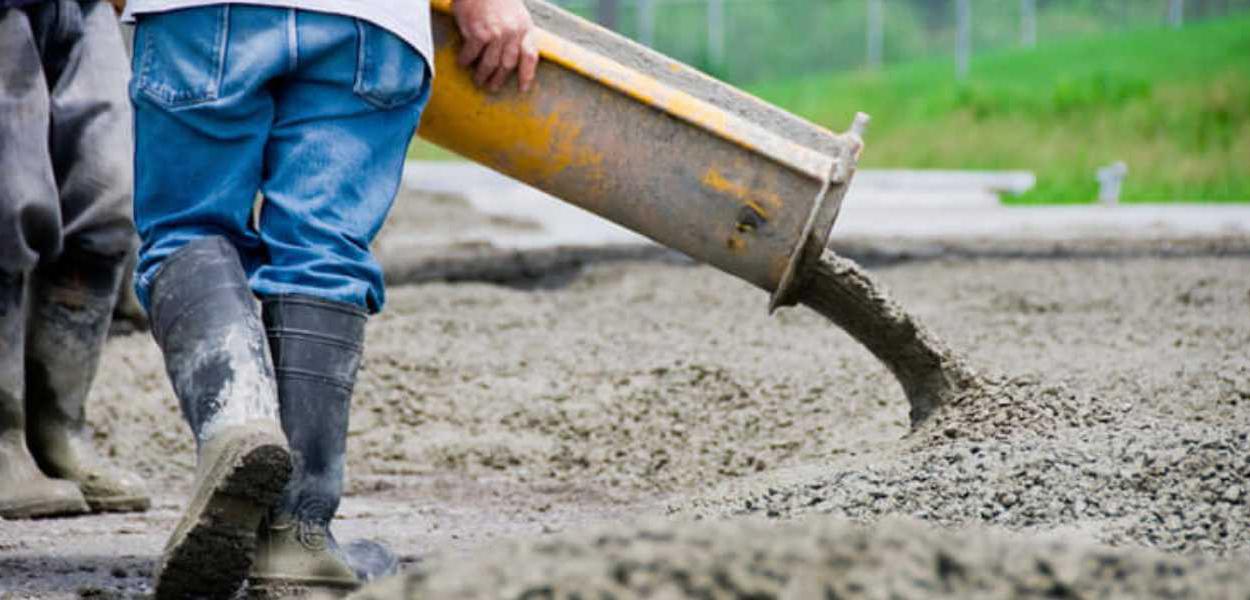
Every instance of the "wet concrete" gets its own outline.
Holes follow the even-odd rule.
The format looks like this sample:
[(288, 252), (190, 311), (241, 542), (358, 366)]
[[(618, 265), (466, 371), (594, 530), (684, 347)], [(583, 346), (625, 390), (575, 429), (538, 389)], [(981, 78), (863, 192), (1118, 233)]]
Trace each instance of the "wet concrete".
[[(387, 310), (371, 320), (348, 441), (348, 494), (334, 529), (341, 540), (372, 536), (394, 546), (409, 568), (462, 561), (465, 568), (493, 566), (493, 548), (507, 539), (530, 546), (604, 527), (635, 537), (635, 519), (669, 521), (731, 519), (697, 534), (741, 540), (737, 518), (816, 519), (840, 532), (845, 519), (869, 525), (904, 515), (955, 532), (937, 548), (961, 548), (983, 538), (1033, 548), (1038, 536), (1084, 548), (1153, 549), (1184, 561), (1186, 573), (1205, 573), (1191, 561), (1218, 562), (1249, 550), (1250, 408), (1250, 238), (1229, 237), (1038, 240), (964, 238), (839, 240), (838, 251), (864, 261), (892, 298), (992, 382), (949, 403), (913, 430), (903, 388), (873, 354), (815, 312), (798, 306), (767, 317), (765, 293), (712, 269), (643, 256), (604, 262), (584, 260), (552, 285), (504, 287), (474, 282), (391, 286)], [(96, 444), (110, 460), (142, 473), (157, 497), (149, 514), (0, 523), (0, 581), (5, 591), (38, 598), (148, 593), (151, 569), (184, 503), (194, 469), (194, 442), (182, 421), (150, 333), (111, 337), (88, 410)], [(463, 200), (410, 197), (382, 238), (421, 239), (421, 232), (482, 221)], [(494, 262), (489, 247), (459, 248), (482, 266)], [(783, 529), (797, 545), (821, 540)], [(538, 280), (549, 274), (540, 261), (528, 263)], [(522, 563), (542, 565), (549, 557), (534, 555)], [(440, 257), (438, 244), (428, 245), (424, 256)], [(400, 257), (413, 246), (386, 246)]]
[(799, 301), (827, 318), (865, 347), (888, 368), (901, 386), (909, 404), (909, 416), (913, 426), (919, 425), (941, 407), (956, 401), (963, 395), (977, 393), (988, 383), (979, 377), (963, 356), (953, 351), (925, 325), (890, 297), (888, 291), (865, 270), (853, 261), (827, 250), (811, 267), (799, 292)]
[[(868, 523), (903, 514), (969, 536), (1051, 536), (1074, 544), (1142, 548), (1214, 561), (1247, 553), (1250, 407), (1250, 282), (1250, 258), (1211, 252), (1163, 257), (1121, 245), (1122, 252), (1040, 260), (1020, 257), (898, 260), (873, 270), (899, 303), (999, 383), (911, 429), (906, 397), (888, 370), (856, 342), (807, 308), (788, 309), (769, 319), (764, 293), (708, 268), (631, 262), (589, 265), (561, 287), (526, 291), (482, 284), (393, 286), (387, 311), (373, 319), (349, 437), (348, 497), (336, 529), (340, 538), (376, 537), (394, 546), (411, 567), (444, 555), (486, 567), (499, 540), (537, 543), (557, 535), (649, 517), (661, 519), (768, 517), (781, 522), (810, 515)], [(0, 578), (10, 590), (40, 598), (95, 593), (143, 594), (151, 568), (189, 490), (195, 451), (148, 335), (111, 338), (89, 409), (96, 442), (110, 459), (144, 474), (158, 498), (150, 514), (0, 523)]]
[(1138, 550), (1118, 550), (1058, 539), (1032, 540), (975, 529), (963, 532), (944, 531), (911, 519), (893, 517), (871, 527), (859, 526), (841, 519), (810, 518), (780, 523), (757, 518), (706, 522), (655, 521), (632, 527), (601, 528), (539, 540), (507, 543), (483, 550), (476, 560), (435, 561), (415, 567), (404, 577), (376, 584), (351, 597), (361, 600), (499, 597), (675, 598), (1065, 598), (1103, 597), (1234, 598), (1250, 590), (1250, 563), (1242, 561), (1219, 562)]

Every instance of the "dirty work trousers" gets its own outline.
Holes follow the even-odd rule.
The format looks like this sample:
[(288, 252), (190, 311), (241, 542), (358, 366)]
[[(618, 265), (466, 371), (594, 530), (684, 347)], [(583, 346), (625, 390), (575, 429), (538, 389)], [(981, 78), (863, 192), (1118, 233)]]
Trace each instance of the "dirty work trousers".
[[(235, 4), (220, 4), (137, 16), (130, 96), (135, 110), (135, 220), (142, 242), (135, 285), (140, 301), (147, 307), (149, 287), (163, 260), (188, 242), (207, 236), (223, 236), (239, 251), (252, 291), (259, 296), (302, 294), (355, 305), (377, 313), (384, 301), (382, 274), (369, 249), (397, 193), (407, 147), (429, 95), (430, 74), (421, 55), (395, 35), (363, 21), (344, 16), (282, 8)], [(257, 191), (264, 197), (258, 217), (252, 218)]]
[(102, 0), (47, 0), (19, 8), (0, 8), (0, 293), (0, 303), (19, 293), (24, 276), (39, 266), (52, 266), (64, 256), (66, 261), (82, 255), (122, 260), (134, 243), (130, 212), (131, 184), (131, 112), (126, 89), (130, 69), (112, 6)]

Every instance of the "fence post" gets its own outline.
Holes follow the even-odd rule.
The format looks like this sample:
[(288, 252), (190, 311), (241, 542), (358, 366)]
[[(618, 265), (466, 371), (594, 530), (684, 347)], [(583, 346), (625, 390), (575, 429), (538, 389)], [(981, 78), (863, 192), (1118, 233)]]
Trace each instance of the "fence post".
[(724, 39), (725, 35), (724, 0), (707, 0), (707, 36), (708, 56), (710, 65), (716, 68), (723, 66), (724, 62)]
[(868, 67), (874, 70), (879, 69), (882, 63), (883, 51), (883, 29), (884, 13), (883, 0), (867, 0), (867, 12), (867, 45), (866, 54)]
[(970, 67), (970, 56), (972, 51), (971, 26), (971, 11), (970, 0), (956, 0), (956, 74), (958, 81), (966, 80)]
[(1184, 15), (1184, 0), (1169, 0), (1168, 11), (1168, 24), (1174, 28), (1179, 28), (1183, 25)]
[(1021, 20), (1021, 43), (1024, 47), (1031, 48), (1036, 47), (1037, 39), (1036, 0), (1021, 0), (1021, 6), (1020, 10)]
[(636, 0), (638, 41), (644, 45), (650, 47), (654, 47), (655, 4), (654, 0)]

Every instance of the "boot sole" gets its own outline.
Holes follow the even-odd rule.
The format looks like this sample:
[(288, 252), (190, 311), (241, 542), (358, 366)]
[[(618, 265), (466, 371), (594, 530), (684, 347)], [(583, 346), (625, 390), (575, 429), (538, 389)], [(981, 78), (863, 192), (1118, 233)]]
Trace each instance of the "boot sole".
[(227, 441), (200, 485), (169, 542), (156, 578), (155, 597), (159, 600), (189, 598), (230, 598), (243, 582), (252, 564), (257, 530), (263, 517), (276, 502), (288, 480), (291, 468), (290, 457), (284, 439), (270, 432), (247, 432)]
[(52, 501), (41, 501), (34, 503), (0, 505), (0, 518), (14, 520), (67, 516), (84, 514), (89, 511), (88, 505), (81, 501), (70, 499)]
[(135, 496), (131, 497), (125, 497), (85, 498), (92, 513), (114, 513), (143, 512), (149, 509), (151, 505), (151, 499), (145, 496)]
[(312, 581), (305, 579), (291, 579), (267, 578), (260, 580), (253, 578), (248, 582), (247, 596), (248, 600), (276, 600), (294, 598), (306, 598), (315, 596), (319, 598), (341, 598), (346, 596), (360, 588), (360, 584), (355, 582), (348, 584), (340, 582)]

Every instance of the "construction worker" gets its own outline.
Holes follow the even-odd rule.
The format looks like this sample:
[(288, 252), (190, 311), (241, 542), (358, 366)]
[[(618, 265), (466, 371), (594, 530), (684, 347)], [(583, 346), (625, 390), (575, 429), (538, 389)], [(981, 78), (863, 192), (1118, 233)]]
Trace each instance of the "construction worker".
[[(341, 547), (328, 529), (341, 499), (349, 405), (362, 350), (366, 318), (384, 304), (382, 274), (369, 249), (397, 193), (407, 146), (430, 94), (432, 53), (428, 0), (253, 0), (248, 4), (205, 4), (204, 0), (132, 0), (126, 10), (136, 22), (131, 93), (135, 114), (135, 218), (141, 241), (135, 284), (186, 419), (198, 444), (195, 491), (161, 558), (154, 587), (158, 598), (229, 597), (247, 577), (252, 595), (273, 596), (312, 590), (341, 592), (394, 569), (396, 560), (385, 548), (368, 540)], [(466, 41), (460, 60), (475, 67), (479, 83), (498, 90), (514, 70), (523, 90), (534, 78), (537, 56), (530, 16), (521, 0), (456, 0), (453, 10)], [(254, 219), (254, 199), (259, 190), (263, 200)]]
[(0, 517), (10, 519), (108, 511), (139, 511), (151, 503), (138, 477), (105, 464), (95, 452), (85, 414), (85, 401), (95, 374), (134, 233), (130, 219), (131, 173), (131, 113), (127, 96), (128, 64), (114, 9), (102, 0), (0, 0)]

